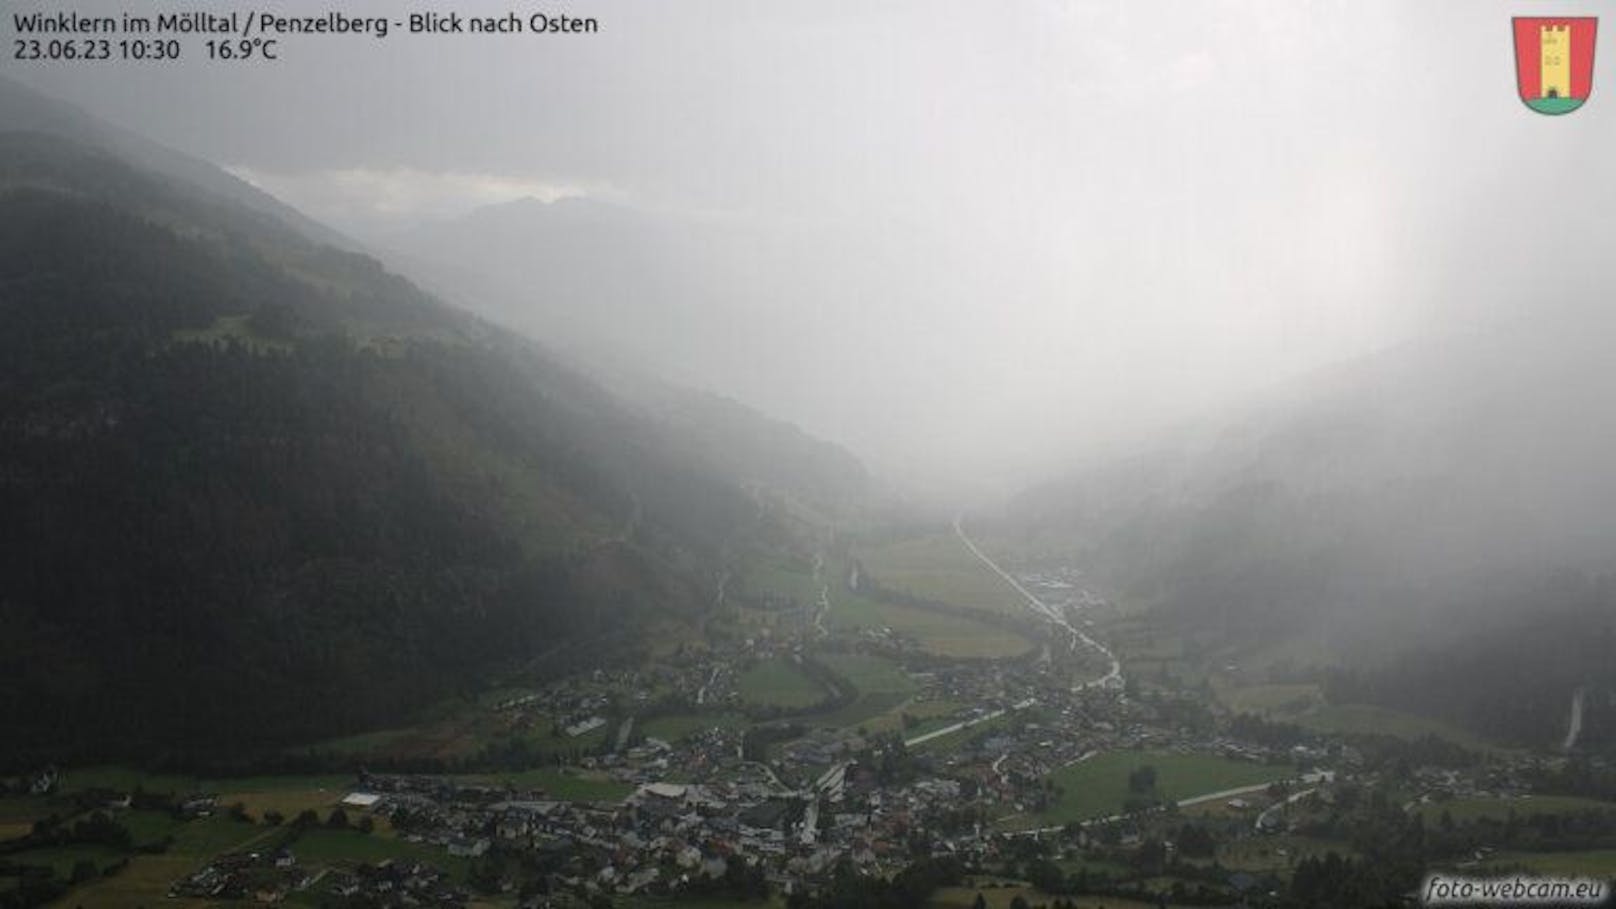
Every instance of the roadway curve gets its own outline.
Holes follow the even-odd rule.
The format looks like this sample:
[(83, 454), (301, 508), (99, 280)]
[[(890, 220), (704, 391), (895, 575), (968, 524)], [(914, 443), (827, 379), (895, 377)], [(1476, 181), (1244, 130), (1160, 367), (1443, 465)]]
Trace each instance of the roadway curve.
[(1012, 576), (1001, 568), (979, 548), (966, 533), (963, 526), (963, 514), (955, 517), (953, 529), (960, 540), (974, 556), (1011, 586), (1024, 598), (1035, 613), (1064, 629), (1072, 635), (1074, 644), (1079, 641), (1101, 654), (1109, 664), (1108, 670), (1102, 677), (1077, 685), (1078, 690), (1094, 687), (1111, 688), (1122, 688), (1123, 680), (1120, 662), (1110, 649), (1071, 623), (1061, 611), (1041, 601)]

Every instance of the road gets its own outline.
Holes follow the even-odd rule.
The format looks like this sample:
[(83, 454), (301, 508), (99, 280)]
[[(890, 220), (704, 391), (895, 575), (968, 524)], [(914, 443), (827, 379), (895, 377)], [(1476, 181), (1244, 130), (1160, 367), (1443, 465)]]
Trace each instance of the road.
[(1123, 680), (1120, 662), (1109, 648), (1069, 622), (1062, 611), (1050, 606), (1031, 593), (1016, 579), (1001, 568), (979, 548), (966, 533), (963, 526), (963, 514), (955, 517), (953, 528), (957, 536), (972, 554), (1015, 589), (1027, 602), (1034, 612), (1064, 629), (1072, 635), (1074, 647), (1079, 641), (1101, 654), (1109, 663), (1108, 671), (1099, 678), (1077, 685), (1079, 689), (1095, 687), (1106, 688), (1122, 688)]
[[(1258, 832), (1266, 831), (1266, 820), (1271, 814), (1288, 806), (1317, 791), (1317, 786), (1295, 792), (1286, 798), (1270, 806), (1260, 813), (1254, 823), (1254, 829)], [(1303, 782), (1331, 782), (1334, 777), (1333, 772), (1325, 771), (1310, 775), (1316, 779), (1310, 781), (1307, 776), (1302, 777)]]
[(715, 665), (712, 670), (706, 682), (702, 685), (698, 691), (696, 699), (696, 705), (702, 705), (705, 703), (708, 690), (716, 680), (721, 668)]
[(1585, 691), (1581, 686), (1573, 692), (1568, 732), (1562, 749), (1569, 752), (1574, 748), (1580, 736), (1583, 723), (1583, 710)]
[(1031, 706), (1037, 701), (1030, 698), (1012, 705), (1009, 709), (998, 709), (987, 713), (975, 718), (950, 725), (910, 739), (906, 739), (904, 743), (907, 748), (966, 729), (998, 718), (1012, 711), (1019, 711)]
[(824, 622), (830, 608), (829, 593), (829, 584), (823, 577), (825, 564), (822, 554), (816, 553), (812, 573), (813, 581), (820, 583), (820, 591), (816, 610), (811, 623), (821, 638), (829, 635)]

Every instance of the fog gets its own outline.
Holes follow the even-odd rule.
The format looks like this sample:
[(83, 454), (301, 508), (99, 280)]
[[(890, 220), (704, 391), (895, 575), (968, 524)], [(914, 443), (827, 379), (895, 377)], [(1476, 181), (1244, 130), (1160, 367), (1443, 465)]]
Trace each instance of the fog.
[[(551, 342), (732, 396), (851, 449), (884, 474), (960, 497), (1014, 489), (1188, 419), (1235, 411), (1330, 365), (1429, 334), (1598, 317), (1610, 278), (1603, 232), (1616, 197), (1611, 100), (1599, 76), (1586, 110), (1554, 120), (1529, 113), (1516, 97), (1508, 20), (1520, 4), (1468, 4), (1462, 18), (1445, 5), (1393, 3), (821, 3), (783, 6), (737, 3), (578, 3), (566, 11), (599, 18), (601, 33), (585, 36), (310, 38), (288, 41), (278, 64), (9, 68), (8, 74), (168, 144), (217, 162), (351, 236), (447, 296)], [(466, 3), (461, 12), (503, 13), (504, 5)], [(285, 12), (324, 12), (324, 4), (287, 2)], [(349, 15), (394, 8), (352, 1)]]

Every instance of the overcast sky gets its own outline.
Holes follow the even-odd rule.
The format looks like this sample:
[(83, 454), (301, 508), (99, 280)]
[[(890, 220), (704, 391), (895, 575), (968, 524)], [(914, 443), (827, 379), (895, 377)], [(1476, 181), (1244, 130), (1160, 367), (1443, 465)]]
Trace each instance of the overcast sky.
[[(1616, 51), (1599, 61), (1591, 104), (1567, 118), (1535, 116), (1515, 96), (1509, 16), (1564, 11), (1559, 4), (1472, 2), (909, 2), (454, 4), (461, 12), (562, 11), (598, 17), (602, 32), (589, 36), (287, 38), (279, 64), (7, 67), (4, 72), (126, 126), (234, 169), (307, 211), (365, 238), (518, 197), (594, 196), (627, 206), (839, 238), (766, 263), (779, 287), (815, 290), (748, 297), (749, 322), (823, 326), (793, 333), (799, 347), (686, 374), (917, 477), (1015, 483), (1148, 428), (1226, 405), (1312, 369), (1416, 333), (1545, 311), (1560, 289), (1586, 295), (1604, 286), (1616, 151)], [(393, 12), (397, 3), (278, 3), (283, 11)], [(81, 1), (81, 12), (121, 7)]]

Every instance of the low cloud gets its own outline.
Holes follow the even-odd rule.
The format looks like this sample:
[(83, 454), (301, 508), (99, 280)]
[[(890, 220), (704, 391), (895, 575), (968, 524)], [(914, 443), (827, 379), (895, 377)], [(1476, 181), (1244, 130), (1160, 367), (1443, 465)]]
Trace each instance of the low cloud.
[(234, 175), (270, 193), (315, 218), (353, 233), (368, 234), (418, 222), (456, 217), (483, 206), (528, 198), (549, 202), (572, 197), (612, 195), (606, 185), (497, 174), (460, 172), (433, 172), (409, 168), (341, 168), (299, 173), (278, 173), (246, 166), (228, 167)]

